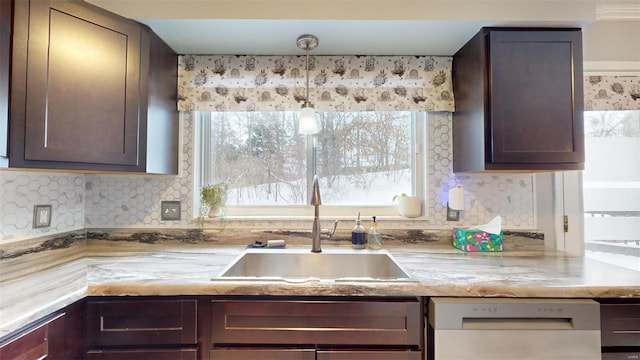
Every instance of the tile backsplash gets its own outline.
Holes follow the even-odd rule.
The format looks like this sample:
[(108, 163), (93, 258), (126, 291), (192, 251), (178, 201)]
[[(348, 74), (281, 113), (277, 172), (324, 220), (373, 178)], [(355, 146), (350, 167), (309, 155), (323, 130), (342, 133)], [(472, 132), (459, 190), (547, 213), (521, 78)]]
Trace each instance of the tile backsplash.
[[(193, 117), (188, 113), (183, 113), (183, 145), (181, 174), (176, 176), (125, 175), (117, 174), (94, 175), (5, 171), (0, 171), (0, 243), (25, 239), (83, 228), (124, 227), (190, 227), (195, 225), (191, 215), (193, 211), (193, 174), (194, 170)], [(529, 174), (452, 174), (452, 154), (451, 115), (447, 113), (430, 113), (428, 123), (428, 182), (427, 220), (385, 222), (386, 227), (403, 228), (442, 228), (480, 224), (488, 221), (496, 215), (502, 215), (504, 227), (520, 229), (535, 229), (533, 176)], [(459, 222), (446, 222), (445, 215), (447, 189), (460, 184), (465, 188), (465, 209)], [(53, 212), (50, 228), (32, 229), (33, 205), (51, 204)], [(181, 221), (162, 221), (160, 217), (161, 201), (181, 200)], [(275, 226), (282, 227), (296, 225), (289, 221), (258, 221), (255, 225)], [(238, 225), (244, 223), (237, 220), (228, 220), (226, 226)]]
[[(57, 233), (80, 229), (84, 227), (85, 199), (85, 174), (48, 173), (13, 171), (0, 171), (0, 242), (21, 240), (36, 237), (50, 233)], [(52, 206), (50, 227), (44, 228), (33, 228), (33, 214), (35, 205), (48, 205)]]

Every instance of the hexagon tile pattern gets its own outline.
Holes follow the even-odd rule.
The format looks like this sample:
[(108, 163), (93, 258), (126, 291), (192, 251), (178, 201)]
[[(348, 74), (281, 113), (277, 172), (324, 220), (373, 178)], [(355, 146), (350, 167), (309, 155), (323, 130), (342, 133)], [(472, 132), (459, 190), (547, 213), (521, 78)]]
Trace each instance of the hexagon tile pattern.
[[(8, 171), (0, 171), (0, 242), (13, 241), (31, 238), (44, 235), (80, 229), (84, 228), (84, 174), (66, 174)], [(49, 205), (53, 207), (50, 227), (33, 229), (33, 205)]]
[[(183, 150), (181, 154), (182, 165), (181, 174), (173, 176), (169, 175), (87, 175), (86, 192), (85, 226), (89, 228), (108, 227), (127, 227), (132, 226), (141, 227), (192, 226), (193, 192), (193, 121), (189, 113), (183, 113)], [(181, 221), (161, 221), (160, 208), (162, 201), (177, 201), (181, 201)]]
[[(428, 162), (429, 218), (429, 224), (435, 226), (448, 226), (465, 227), (487, 223), (497, 215), (501, 216), (505, 227), (528, 229), (535, 229), (533, 174), (454, 174), (452, 168), (453, 157), (452, 152), (452, 124), (451, 114), (438, 113), (429, 115), (428, 122)], [(447, 222), (446, 217), (446, 207), (448, 190), (457, 185), (462, 185), (464, 189), (465, 201), (465, 209), (461, 214), (461, 222)]]

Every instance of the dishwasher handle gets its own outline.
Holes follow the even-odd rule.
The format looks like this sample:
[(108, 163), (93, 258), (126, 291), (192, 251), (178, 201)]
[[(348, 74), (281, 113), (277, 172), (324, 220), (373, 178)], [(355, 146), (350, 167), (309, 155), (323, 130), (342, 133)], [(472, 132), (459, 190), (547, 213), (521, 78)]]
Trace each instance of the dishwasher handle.
[(462, 330), (573, 330), (573, 324), (570, 318), (517, 318), (463, 318), (462, 323)]

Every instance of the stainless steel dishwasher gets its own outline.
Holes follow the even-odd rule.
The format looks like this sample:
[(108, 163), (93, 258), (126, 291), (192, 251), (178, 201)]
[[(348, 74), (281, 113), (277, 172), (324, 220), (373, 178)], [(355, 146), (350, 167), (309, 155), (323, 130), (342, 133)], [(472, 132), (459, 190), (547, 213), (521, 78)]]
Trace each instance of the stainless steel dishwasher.
[(427, 338), (427, 360), (454, 360), (469, 359), (492, 360), (538, 360), (601, 359), (600, 316), (598, 302), (585, 299), (514, 299), (492, 298), (431, 298), (429, 302)]

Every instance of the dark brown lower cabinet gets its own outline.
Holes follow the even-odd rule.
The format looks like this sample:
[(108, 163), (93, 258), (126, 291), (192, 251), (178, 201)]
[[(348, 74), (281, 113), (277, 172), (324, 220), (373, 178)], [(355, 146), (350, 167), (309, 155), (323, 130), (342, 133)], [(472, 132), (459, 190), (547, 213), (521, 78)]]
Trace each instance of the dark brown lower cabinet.
[(15, 360), (40, 360), (44, 359), (55, 360), (82, 359), (84, 344), (83, 328), (84, 318), (84, 304), (82, 300), (47, 316), (17, 331), (12, 335), (0, 341), (0, 360), (10, 359)]
[(423, 357), (423, 322), (422, 301), (417, 298), (369, 298), (365, 299), (343, 298), (239, 298), (211, 299), (210, 325), (211, 329), (210, 358), (223, 360), (246, 359), (306, 359), (329, 360), (372, 359), (417, 360)]
[(601, 331), (602, 360), (623, 360), (640, 359), (640, 300), (636, 299), (598, 299), (601, 304), (600, 311)]
[(142, 298), (115, 299), (113, 298), (91, 299), (87, 302), (87, 360), (136, 359), (157, 359), (196, 360), (198, 355), (197, 346), (197, 300), (188, 298)]
[(14, 338), (5, 343), (0, 345), (0, 359), (18, 359), (22, 360), (51, 359), (64, 359), (64, 314), (57, 314), (44, 320), (43, 322), (23, 331)]
[(22, 329), (9, 337), (0, 340), (0, 360), (70, 359), (105, 360), (384, 360), (416, 360), (424, 358), (424, 307), (422, 298), (348, 297), (273, 297), (240, 296), (230, 297), (202, 296), (91, 297), (73, 304)]

